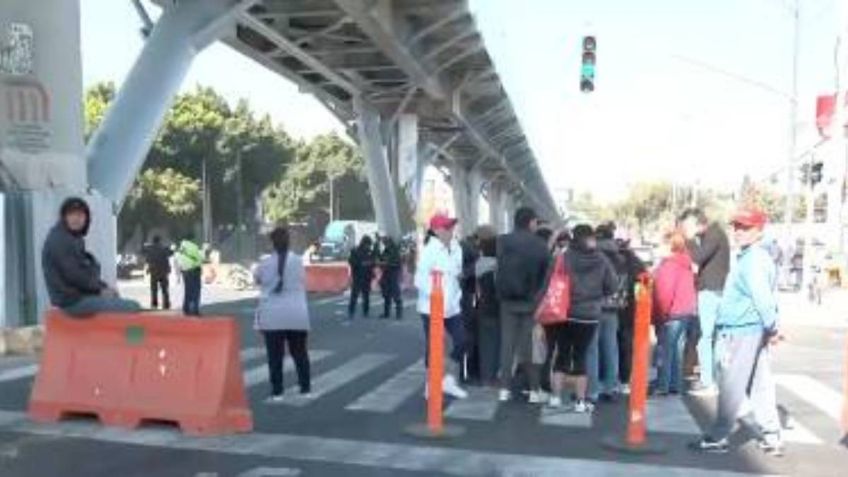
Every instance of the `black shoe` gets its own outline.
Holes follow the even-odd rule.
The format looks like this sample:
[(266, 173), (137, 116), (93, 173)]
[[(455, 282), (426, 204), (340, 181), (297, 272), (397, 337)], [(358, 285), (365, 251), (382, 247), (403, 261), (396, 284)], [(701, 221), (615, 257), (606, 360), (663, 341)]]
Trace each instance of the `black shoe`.
[(686, 447), (691, 451), (696, 452), (720, 454), (725, 454), (729, 452), (729, 444), (726, 438), (724, 439), (716, 440), (705, 435), (701, 440), (689, 443)]
[(599, 396), (598, 401), (604, 403), (615, 403), (619, 401), (619, 397), (618, 393), (601, 393)]

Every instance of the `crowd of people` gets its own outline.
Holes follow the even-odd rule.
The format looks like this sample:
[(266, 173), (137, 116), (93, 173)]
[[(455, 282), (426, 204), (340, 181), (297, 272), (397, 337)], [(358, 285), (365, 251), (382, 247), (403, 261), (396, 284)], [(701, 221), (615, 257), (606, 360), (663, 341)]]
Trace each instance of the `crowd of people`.
[[(515, 214), (513, 232), (499, 236), (485, 226), (461, 242), (453, 235), (457, 221), (441, 213), (432, 217), (415, 275), (418, 304), (426, 341), (428, 337), (432, 273), (442, 275), (446, 334), (451, 338), (450, 362), (445, 371), (443, 385), (446, 394), (462, 400), (469, 396), (463, 385), (478, 385), (494, 388), (500, 401), (520, 400), (576, 413), (593, 413), (600, 403), (615, 402), (630, 391), (635, 305), (635, 284), (644, 273), (653, 275), (652, 324), (656, 340), (652, 360), (658, 372), (648, 389), (656, 400), (687, 393), (696, 397), (718, 397), (718, 417), (703, 438), (689, 446), (693, 451), (726, 452), (729, 448), (727, 439), (738, 417), (757, 433), (762, 451), (779, 456), (783, 450), (768, 351), (778, 340), (776, 295), (777, 267), (762, 239), (767, 216), (757, 209), (741, 209), (730, 223), (738, 251), (732, 268), (731, 245), (724, 227), (697, 209), (685, 211), (664, 238), (664, 257), (652, 270), (637, 257), (626, 240), (616, 239), (616, 226), (609, 222), (596, 227), (581, 223), (570, 230), (553, 231), (529, 208), (521, 208)], [(537, 310), (553, 282), (554, 264), (559, 256), (568, 274), (569, 312), (553, 323), (539, 323)]]

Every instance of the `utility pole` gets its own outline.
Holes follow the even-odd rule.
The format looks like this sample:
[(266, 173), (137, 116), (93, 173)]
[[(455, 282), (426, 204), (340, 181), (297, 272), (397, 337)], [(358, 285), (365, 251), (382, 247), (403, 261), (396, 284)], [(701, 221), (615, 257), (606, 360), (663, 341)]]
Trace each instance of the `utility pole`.
[(832, 226), (839, 228), (835, 236), (839, 242), (837, 247), (838, 253), (844, 257), (845, 249), (845, 228), (843, 221), (845, 214), (845, 187), (846, 171), (848, 171), (848, 143), (845, 136), (845, 125), (848, 120), (848, 113), (845, 106), (845, 91), (848, 87), (848, 6), (845, 1), (840, 1), (837, 9), (838, 35), (834, 60), (836, 73), (836, 97), (834, 105), (834, 125), (832, 135), (836, 157), (832, 163), (834, 165), (837, 193), (832, 195), (839, 200), (838, 216), (829, 218), (833, 221)]
[(797, 142), (798, 110), (798, 86), (800, 43), (800, 0), (793, 0), (791, 13), (793, 18), (793, 30), (792, 88), (790, 100), (790, 114), (789, 147), (787, 153), (787, 178), (784, 219), (785, 225), (785, 247), (792, 243), (792, 229), (794, 206), (795, 179), (794, 162), (796, 156)]
[(240, 260), (244, 259), (242, 245), (242, 239), (244, 223), (243, 216), (243, 209), (244, 205), (243, 200), (242, 160), (241, 147), (236, 150), (237, 171), (236, 186), (237, 192), (236, 203), (237, 210), (236, 239), (237, 259)]
[(211, 231), (211, 215), (210, 198), (207, 173), (207, 160), (205, 156), (202, 161), (202, 237), (203, 243), (210, 243)]
[(331, 223), (335, 220), (335, 215), (334, 192), (334, 177), (328, 173), (329, 187), (329, 219)]

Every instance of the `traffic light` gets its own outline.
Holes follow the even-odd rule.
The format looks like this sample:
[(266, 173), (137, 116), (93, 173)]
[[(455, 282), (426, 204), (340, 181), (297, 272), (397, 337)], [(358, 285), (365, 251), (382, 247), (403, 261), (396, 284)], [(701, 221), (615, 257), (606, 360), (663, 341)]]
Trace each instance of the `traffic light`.
[(818, 184), (822, 181), (823, 177), (823, 171), (822, 173), (823, 166), (823, 162), (818, 161), (811, 164), (810, 177), (811, 185), (814, 186)]
[(581, 73), (580, 88), (581, 92), (588, 93), (594, 91), (596, 56), (596, 41), (595, 37), (590, 35), (583, 38), (582, 47), (582, 54)]
[(801, 174), (801, 183), (814, 187), (823, 180), (823, 161), (814, 161), (816, 162), (802, 164), (800, 168)]

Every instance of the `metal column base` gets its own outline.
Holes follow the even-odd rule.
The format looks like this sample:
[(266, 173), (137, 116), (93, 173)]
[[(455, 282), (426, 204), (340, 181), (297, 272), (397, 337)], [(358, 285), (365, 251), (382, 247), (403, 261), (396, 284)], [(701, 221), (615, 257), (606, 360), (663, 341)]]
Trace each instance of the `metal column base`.
[(606, 436), (601, 442), (602, 447), (608, 450), (615, 452), (633, 455), (650, 455), (663, 454), (667, 452), (667, 445), (655, 437), (647, 440), (640, 445), (635, 445), (628, 442), (625, 435), (614, 435)]
[(448, 440), (460, 437), (465, 434), (465, 428), (454, 425), (444, 425), (441, 431), (434, 431), (425, 423), (417, 423), (406, 427), (405, 432), (406, 434), (420, 439), (435, 440)]

